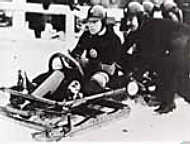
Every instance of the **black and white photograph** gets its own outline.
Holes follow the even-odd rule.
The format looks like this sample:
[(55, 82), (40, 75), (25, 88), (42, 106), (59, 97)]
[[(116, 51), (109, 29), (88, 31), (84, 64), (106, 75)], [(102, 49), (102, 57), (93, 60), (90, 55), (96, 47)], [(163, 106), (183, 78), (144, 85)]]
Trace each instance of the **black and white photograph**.
[(5, 142), (30, 142), (66, 142), (89, 143), (93, 142), (106, 143), (159, 143), (190, 144), (190, 28), (190, 0), (0, 0), (0, 141)]

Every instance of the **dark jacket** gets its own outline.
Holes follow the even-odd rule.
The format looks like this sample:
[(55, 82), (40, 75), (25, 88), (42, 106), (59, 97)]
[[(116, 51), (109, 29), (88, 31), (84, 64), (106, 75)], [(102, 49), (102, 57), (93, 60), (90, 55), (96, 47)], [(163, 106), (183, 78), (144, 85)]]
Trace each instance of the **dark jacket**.
[[(107, 28), (107, 30), (105, 34), (101, 35), (91, 35), (89, 32), (89, 31), (84, 32), (80, 38), (78, 43), (76, 47), (71, 53), (72, 56), (76, 58), (76, 57), (80, 57), (85, 50), (87, 51), (87, 55), (86, 55), (89, 60), (91, 64), (91, 67), (92, 65), (96, 66), (101, 63), (106, 64), (113, 64), (111, 63), (116, 62), (119, 60), (121, 51), (121, 42), (119, 38), (114, 32), (112, 28)], [(97, 57), (93, 58), (91, 55), (91, 51), (94, 50), (95, 50), (97, 54)], [(93, 69), (92, 67), (90, 68)]]

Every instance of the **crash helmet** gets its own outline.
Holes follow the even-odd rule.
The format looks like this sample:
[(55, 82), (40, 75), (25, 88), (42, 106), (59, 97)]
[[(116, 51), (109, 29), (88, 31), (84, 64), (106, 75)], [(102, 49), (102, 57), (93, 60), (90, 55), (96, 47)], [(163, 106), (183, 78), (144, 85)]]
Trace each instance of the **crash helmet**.
[(144, 1), (142, 4), (145, 11), (150, 13), (151, 12), (153, 11), (154, 5), (151, 1)]
[(90, 21), (101, 20), (104, 27), (106, 23), (107, 14), (106, 11), (104, 7), (100, 5), (96, 5), (92, 6), (91, 8), (89, 8), (87, 16), (86, 21)]
[(133, 1), (129, 3), (127, 8), (127, 12), (134, 14), (141, 13), (139, 12), (144, 12), (144, 8), (143, 7), (139, 2)]
[(163, 2), (163, 8), (167, 11), (169, 11), (173, 9), (173, 8), (177, 8), (177, 4), (172, 0), (167, 0)]

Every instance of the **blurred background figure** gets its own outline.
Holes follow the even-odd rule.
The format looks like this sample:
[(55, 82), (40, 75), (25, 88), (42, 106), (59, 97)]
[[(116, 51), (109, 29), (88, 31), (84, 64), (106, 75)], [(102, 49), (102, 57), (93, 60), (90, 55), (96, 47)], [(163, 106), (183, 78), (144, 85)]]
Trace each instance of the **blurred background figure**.
[(156, 7), (160, 7), (161, 5), (165, 0), (151, 0), (151, 1)]
[(126, 2), (127, 4), (129, 0), (90, 0), (91, 5), (101, 5), (105, 7), (106, 8), (123, 8), (126, 4)]
[(164, 18), (169, 19), (176, 22), (181, 22), (182, 24), (183, 20), (183, 14), (182, 10), (178, 7), (177, 3), (176, 3), (172, 0), (165, 0), (162, 5), (162, 13)]
[(144, 10), (143, 6), (138, 2), (134, 1), (133, 2), (129, 2), (127, 6), (123, 9), (124, 13), (124, 18), (122, 18), (121, 23), (120, 29), (121, 31), (125, 31), (124, 36), (126, 40), (128, 34), (131, 32), (133, 32), (137, 30), (144, 20), (145, 16)]
[(138, 2), (134, 1), (130, 2), (129, 2), (123, 10), (124, 10), (124, 18), (122, 18), (120, 28), (121, 31), (123, 31), (124, 41), (124, 42), (122, 45), (122, 53), (121, 58), (119, 64), (124, 68), (126, 73), (133, 70), (136, 62), (136, 52), (138, 45), (137, 46), (138, 37), (138, 33), (141, 27), (146, 19), (146, 13), (144, 10), (144, 9), (143, 5)]
[(149, 17), (153, 18), (155, 8), (154, 3), (149, 0), (146, 0), (142, 2), (143, 7), (145, 12), (148, 18)]
[(153, 0), (152, 3), (154, 4), (153, 13), (153, 18), (162, 19), (163, 17), (161, 7), (163, 0)]

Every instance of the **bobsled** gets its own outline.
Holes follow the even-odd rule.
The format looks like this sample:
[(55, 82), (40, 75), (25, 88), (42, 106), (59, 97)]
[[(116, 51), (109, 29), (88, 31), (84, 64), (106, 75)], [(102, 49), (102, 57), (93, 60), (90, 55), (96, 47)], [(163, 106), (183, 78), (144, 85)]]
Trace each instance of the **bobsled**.
[[(30, 81), (25, 72), (23, 77), (21, 70), (19, 71), (18, 78), (18, 82), (16, 86), (8, 87), (10, 88), (4, 87), (0, 88), (2, 94), (9, 93), (9, 103), (4, 106), (0, 106), (0, 114), (25, 126), (35, 129), (37, 131), (31, 134), (34, 139), (38, 141), (58, 141), (67, 136), (71, 136), (83, 130), (86, 130), (108, 123), (113, 120), (117, 120), (121, 117), (128, 117), (130, 112), (130, 108), (126, 102), (128, 100), (131, 90), (128, 92), (130, 80), (128, 75), (121, 75), (119, 69), (112, 80), (108, 83), (106, 87), (102, 88), (90, 93), (85, 92), (83, 88), (85, 80), (85, 73), (82, 66), (68, 53), (56, 53), (49, 59), (49, 72), (42, 74)], [(52, 67), (54, 59), (59, 59), (64, 70), (58, 70)]]

